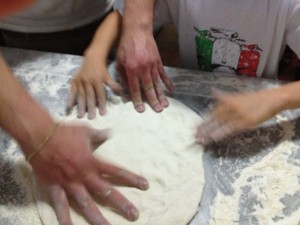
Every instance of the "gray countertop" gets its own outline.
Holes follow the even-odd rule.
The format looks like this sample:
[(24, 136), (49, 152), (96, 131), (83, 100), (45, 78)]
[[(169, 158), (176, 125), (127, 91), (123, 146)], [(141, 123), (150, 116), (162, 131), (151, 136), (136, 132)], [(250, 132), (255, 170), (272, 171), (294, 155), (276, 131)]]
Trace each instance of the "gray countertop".
[[(282, 140), (286, 131), (285, 127), (280, 120), (273, 118), (257, 129), (246, 132), (220, 143), (211, 145), (206, 147), (203, 158), (206, 182), (198, 213), (190, 224), (195, 225), (208, 225), (213, 203), (218, 194), (225, 196), (234, 196), (236, 182), (245, 169), (250, 167), (261, 161), (273, 152)], [(69, 80), (77, 71), (82, 61), (81, 57), (75, 56), (5, 48), (0, 48), (0, 50), (18, 78), (35, 99), (39, 102), (54, 116), (63, 116), (65, 111), (65, 104), (69, 88)], [(0, 225), (15, 225), (40, 224), (29, 183), (28, 174), (24, 168), (23, 157), (16, 143), (6, 134), (1, 129), (0, 137)], [(200, 115), (206, 115), (209, 105), (213, 102), (210, 91), (212, 86), (227, 91), (238, 91), (242, 92), (258, 90), (262, 88), (270, 88), (280, 85), (279, 81), (273, 80), (252, 78), (171, 68), (166, 69), (173, 82), (176, 90), (172, 97), (184, 103)], [(299, 168), (296, 175), (299, 179), (299, 190), (292, 195), (283, 196), (280, 200), (286, 206), (283, 215), (287, 216), (300, 211), (300, 128), (299, 110), (281, 112), (280, 116), (287, 119), (291, 125), (293, 133), (290, 140), (294, 143), (293, 150), (288, 157), (292, 164)], [(237, 220), (226, 224), (253, 225), (259, 224), (252, 211), (258, 210), (255, 206), (260, 202), (251, 191), (251, 188), (243, 187), (239, 203)], [(114, 63), (109, 66), (112, 75), (114, 73)], [(274, 222), (282, 220), (280, 216), (272, 218)]]

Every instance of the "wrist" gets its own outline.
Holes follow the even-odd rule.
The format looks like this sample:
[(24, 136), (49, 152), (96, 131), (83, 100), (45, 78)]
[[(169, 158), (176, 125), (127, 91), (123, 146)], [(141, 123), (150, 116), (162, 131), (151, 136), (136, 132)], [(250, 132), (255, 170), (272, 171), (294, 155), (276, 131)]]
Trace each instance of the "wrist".
[(53, 126), (54, 122), (48, 112), (41, 107), (32, 99), (28, 98), (28, 99), (24, 98), (23, 101), (21, 100), (18, 102), (15, 101), (10, 104), (11, 110), (10, 116), (9, 118), (10, 124), (6, 125), (7, 130), (16, 140), (19, 144), (24, 154), (26, 155), (33, 150), (34, 147), (39, 144), (41, 140), (46, 134), (49, 128)]
[(148, 0), (144, 1), (140, 0), (127, 0), (125, 4), (125, 9), (123, 19), (123, 28), (124, 32), (125, 32), (129, 30), (135, 31), (139, 30), (141, 31), (152, 32), (153, 26), (153, 22), (154, 0)]
[(58, 131), (61, 125), (62, 121), (58, 122), (55, 122), (53, 126), (48, 130), (46, 136), (43, 137), (43, 139), (41, 139), (40, 143), (33, 148), (27, 155), (26, 153), (26, 160), (30, 163), (32, 158), (33, 158), (42, 151), (51, 140)]
[(287, 109), (290, 108), (291, 103), (292, 99), (288, 92), (286, 92), (282, 89), (281, 88), (277, 88), (272, 90), (271, 89), (271, 93), (272, 99), (270, 99), (271, 101), (275, 100), (275, 104), (274, 105), (276, 112), (279, 112)]
[(15, 135), (17, 141), (26, 157), (34, 151), (34, 150), (42, 141), (45, 137), (50, 129), (55, 125), (55, 122), (50, 117), (39, 116), (39, 118), (34, 118), (38, 121), (28, 121), (25, 123), (20, 124), (20, 128), (19, 133)]
[[(132, 31), (137, 31), (148, 32), (152, 33), (153, 31), (153, 22), (152, 24), (153, 19), (152, 16), (146, 17), (141, 16), (140, 18), (131, 17), (127, 19), (123, 19), (123, 32)], [(128, 15), (127, 17), (129, 17)]]
[(108, 56), (108, 53), (102, 49), (103, 50), (97, 50), (99, 49), (95, 46), (91, 45), (91, 46), (87, 48), (84, 52), (84, 60), (91, 61), (97, 60), (97, 64), (101, 63), (106, 64)]

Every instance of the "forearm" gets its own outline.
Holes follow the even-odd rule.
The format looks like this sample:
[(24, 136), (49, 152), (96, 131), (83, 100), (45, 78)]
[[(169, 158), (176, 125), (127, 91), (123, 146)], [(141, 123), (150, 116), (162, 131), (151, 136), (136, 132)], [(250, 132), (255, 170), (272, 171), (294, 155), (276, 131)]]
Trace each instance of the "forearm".
[(153, 15), (155, 0), (125, 0), (124, 20), (123, 21), (124, 30), (126, 33), (126, 31), (131, 29), (135, 30), (137, 29), (141, 29), (148, 32), (152, 32), (153, 24)]
[(92, 42), (88, 48), (85, 52), (85, 56), (88, 57), (90, 56), (100, 60), (106, 63), (106, 61), (108, 57), (110, 51), (116, 43), (119, 38), (122, 25), (121, 23), (122, 19), (121, 14), (120, 16), (119, 12), (115, 11), (115, 12), (110, 13), (102, 23), (97, 30), (92, 41)]
[[(1, 104), (0, 111), (0, 126), (11, 135), (16, 139), (21, 146), (23, 150), (26, 149), (30, 150), (40, 142), (44, 137), (46, 133), (53, 124), (52, 120), (48, 113), (41, 108), (31, 97), (23, 88), (14, 76), (2, 57), (0, 57), (0, 84), (2, 84), (0, 90), (0, 100)], [(30, 152), (25, 152), (23, 153), (27, 154)]]
[(299, 108), (300, 106), (300, 81), (296, 81), (298, 82), (293, 82), (282, 86), (278, 88), (271, 90), (270, 91), (274, 97), (274, 101), (277, 106), (277, 108), (278, 112), (283, 110), (290, 109)]

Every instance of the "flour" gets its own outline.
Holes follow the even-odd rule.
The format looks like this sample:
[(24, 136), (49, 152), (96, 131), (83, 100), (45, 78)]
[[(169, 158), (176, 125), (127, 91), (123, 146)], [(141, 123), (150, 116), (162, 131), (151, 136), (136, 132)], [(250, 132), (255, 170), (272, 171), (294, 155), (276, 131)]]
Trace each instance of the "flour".
[[(8, 144), (7, 149), (1, 152), (1, 163), (0, 167), (2, 175), (5, 179), (1, 185), (2, 190), (12, 193), (9, 196), (7, 193), (6, 198), (1, 198), (0, 211), (0, 224), (12, 225), (16, 224), (21, 225), (41, 225), (41, 223), (34, 198), (31, 187), (31, 172), (29, 166), (27, 165), (21, 152), (17, 150), (18, 148), (17, 144), (12, 139)], [(5, 169), (1, 167), (6, 165)], [(8, 188), (9, 190), (4, 189)]]
[[(282, 123), (284, 135), (278, 145), (275, 149), (258, 162), (242, 170), (238, 179), (233, 183), (232, 187), (234, 190), (234, 195), (225, 195), (220, 192), (218, 192), (210, 209), (210, 225), (242, 225), (246, 224), (252, 225), (256, 224), (261, 225), (295, 225), (300, 219), (300, 208), (291, 214), (287, 213), (286, 206), (283, 200), (285, 196), (300, 196), (300, 167), (289, 162), (289, 157), (295, 153), (296, 147), (291, 140), (294, 135), (293, 124), (286, 122), (284, 118), (278, 116), (277, 120), (284, 123)], [(253, 199), (252, 205), (252, 210), (245, 212), (240, 210), (243, 203), (243, 198), (246, 193), (248, 199)], [(251, 207), (249, 205), (243, 207)]]

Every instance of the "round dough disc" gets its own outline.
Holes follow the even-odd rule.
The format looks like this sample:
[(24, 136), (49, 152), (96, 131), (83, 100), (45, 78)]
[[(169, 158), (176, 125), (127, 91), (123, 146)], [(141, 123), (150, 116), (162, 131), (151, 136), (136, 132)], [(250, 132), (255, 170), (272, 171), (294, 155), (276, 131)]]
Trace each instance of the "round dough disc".
[[(117, 187), (117, 189), (127, 197), (131, 202), (137, 206), (140, 212), (139, 219), (135, 222), (129, 222), (118, 214), (102, 206), (98, 207), (109, 222), (113, 225), (186, 225), (193, 217), (197, 211), (201, 196), (204, 184), (204, 175), (202, 161), (202, 155), (203, 149), (201, 145), (196, 144), (194, 136), (197, 126), (201, 121), (200, 117), (189, 108), (175, 100), (169, 98), (170, 106), (161, 113), (155, 113), (147, 104), (145, 112), (140, 114), (135, 111), (131, 103), (112, 105), (109, 106), (107, 115), (103, 117), (98, 117), (94, 120), (90, 121), (86, 120), (91, 126), (99, 128), (110, 128), (112, 131), (112, 137), (97, 149), (95, 153), (96, 157), (109, 161), (145, 177), (150, 182), (150, 188), (146, 191), (125, 187)], [(48, 204), (49, 200), (38, 186), (34, 184), (38, 205), (39, 213), (45, 225), (58, 225), (54, 211)], [(87, 225), (88, 223), (71, 208), (71, 215), (74, 225)]]

